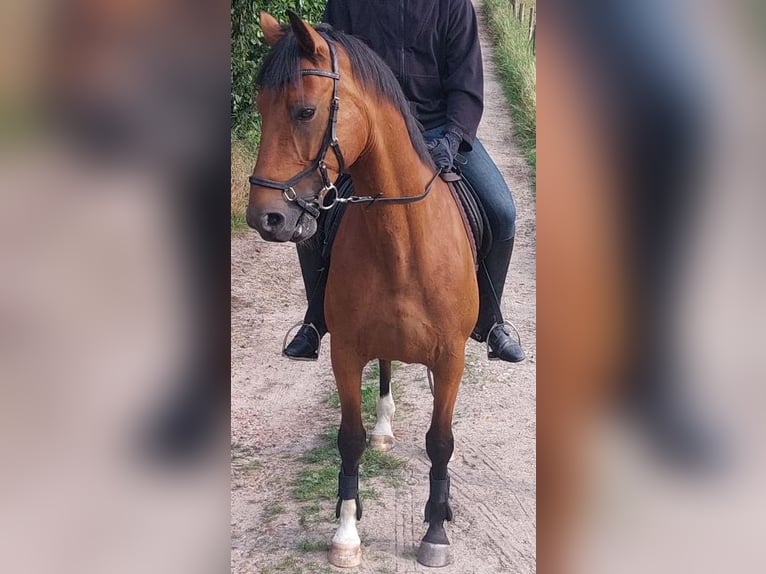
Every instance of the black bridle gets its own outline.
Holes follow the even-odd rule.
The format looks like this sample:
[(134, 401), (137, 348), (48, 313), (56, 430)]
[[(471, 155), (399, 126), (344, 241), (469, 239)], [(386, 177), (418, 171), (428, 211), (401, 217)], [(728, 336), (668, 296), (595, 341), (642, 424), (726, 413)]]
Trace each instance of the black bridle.
[[(300, 69), (301, 76), (312, 75), (333, 79), (333, 90), (328, 123), (317, 158), (305, 169), (288, 180), (282, 182), (254, 176), (249, 177), (249, 184), (282, 191), (283, 198), (288, 202), (294, 202), (305, 212), (315, 218), (319, 217), (321, 210), (329, 210), (338, 203), (374, 203), (378, 202), (399, 203), (411, 203), (422, 200), (427, 196), (440, 172), (437, 171), (427, 185), (423, 193), (416, 196), (400, 198), (382, 198), (380, 193), (376, 196), (362, 196), (340, 197), (336, 184), (344, 170), (345, 164), (336, 133), (338, 112), (340, 105), (338, 90), (340, 78), (338, 67), (336, 50), (333, 42), (323, 34), (321, 34), (328, 46), (331, 58), (331, 71), (316, 69)], [(311, 198), (299, 198), (294, 186), (314, 171), (318, 171), (322, 180), (323, 188)], [(335, 182), (330, 182), (325, 157), (331, 148), (338, 160), (338, 177)], [(327, 198), (330, 193), (329, 204)]]

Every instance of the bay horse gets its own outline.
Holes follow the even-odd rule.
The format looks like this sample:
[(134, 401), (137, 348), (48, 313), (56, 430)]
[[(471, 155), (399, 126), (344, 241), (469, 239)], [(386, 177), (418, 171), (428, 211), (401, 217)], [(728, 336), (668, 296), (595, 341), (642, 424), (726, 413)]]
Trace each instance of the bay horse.
[[(340, 519), (327, 559), (338, 567), (354, 567), (361, 563), (361, 545), (356, 525), (362, 514), (358, 485), (359, 462), (367, 442), (361, 416), (361, 384), (363, 367), (371, 360), (380, 359), (387, 386), (391, 360), (423, 364), (434, 373), (433, 411), (425, 445), (431, 464), (425, 519), (429, 524), (418, 551), (418, 562), (428, 566), (444, 566), (452, 561), (444, 520), (451, 520), (448, 465), (453, 450), (452, 415), (464, 367), (465, 344), (478, 318), (478, 290), (471, 246), (458, 207), (431, 160), (409, 106), (391, 70), (362, 41), (325, 26), (313, 28), (290, 11), (288, 27), (262, 11), (260, 22), (269, 50), (259, 74), (257, 104), (262, 116), (262, 137), (251, 185), (246, 221), (267, 241), (302, 243), (316, 233), (319, 212), (349, 201), (331, 251), (325, 298), (326, 323), (331, 336), (331, 361), (341, 405), (338, 445), (341, 461), (336, 517)], [(343, 171), (350, 174), (358, 197), (339, 198), (334, 183)], [(382, 410), (393, 411), (392, 400)]]

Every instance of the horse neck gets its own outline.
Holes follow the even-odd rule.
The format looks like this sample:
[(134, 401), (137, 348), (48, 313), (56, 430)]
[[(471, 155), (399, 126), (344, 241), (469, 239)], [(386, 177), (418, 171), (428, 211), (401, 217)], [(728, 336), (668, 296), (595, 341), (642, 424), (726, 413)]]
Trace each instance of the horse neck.
[(420, 158), (411, 142), (404, 119), (391, 105), (381, 107), (375, 114), (369, 129), (368, 143), (364, 152), (350, 169), (354, 184), (356, 194), (374, 196), (380, 193), (386, 198), (409, 197), (422, 194), (426, 186), (433, 176), (433, 168), (426, 165)]
[[(439, 213), (443, 211), (446, 194), (440, 188), (445, 185), (440, 178), (435, 178), (431, 192), (425, 199), (411, 204), (392, 204), (380, 203), (365, 207), (347, 210), (345, 218), (361, 218), (360, 225), (354, 225), (357, 243), (374, 246), (369, 263), (374, 267), (381, 270), (392, 283), (406, 282), (412, 279), (417, 269), (422, 267), (422, 257), (429, 257), (430, 252), (426, 238)], [(410, 197), (422, 194), (434, 175), (433, 169), (422, 161), (412, 145), (404, 120), (400, 114), (392, 109), (389, 116), (379, 117), (371, 127), (369, 143), (366, 150), (350, 169), (356, 195), (381, 196), (385, 198)]]

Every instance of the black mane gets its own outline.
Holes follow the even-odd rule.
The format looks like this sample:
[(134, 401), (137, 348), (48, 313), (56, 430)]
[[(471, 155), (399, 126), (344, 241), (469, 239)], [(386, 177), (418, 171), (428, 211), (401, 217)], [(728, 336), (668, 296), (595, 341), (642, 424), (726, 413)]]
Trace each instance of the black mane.
[[(421, 160), (432, 168), (433, 163), (422, 136), (419, 125), (412, 113), (410, 107), (394, 74), (384, 61), (361, 40), (336, 30), (326, 24), (320, 24), (315, 28), (318, 32), (344, 49), (350, 60), (353, 74), (364, 87), (386, 98), (403, 116), (411, 142)], [(299, 65), (301, 55), (298, 43), (289, 26), (284, 26), (285, 34), (267, 54), (256, 80), (256, 88), (276, 88), (280, 89), (297, 82), (300, 78)]]

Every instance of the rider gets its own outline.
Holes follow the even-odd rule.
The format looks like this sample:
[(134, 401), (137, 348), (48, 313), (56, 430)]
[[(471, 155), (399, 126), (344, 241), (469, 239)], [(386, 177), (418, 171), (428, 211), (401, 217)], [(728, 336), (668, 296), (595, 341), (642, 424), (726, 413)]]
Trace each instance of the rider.
[[(521, 362), (525, 357), (519, 342), (506, 330), (499, 307), (514, 243), (516, 210), (512, 195), (497, 167), (475, 135), (483, 110), (483, 70), (476, 15), (470, 0), (410, 0), (406, 3), (382, 2), (371, 3), (348, 0), (328, 0), (323, 20), (338, 30), (357, 36), (368, 44), (393, 70), (417, 120), (425, 127), (424, 135), (435, 164), (445, 172), (451, 169), (458, 153), (465, 159), (459, 168), (479, 196), (487, 214), (494, 242), (479, 271), (480, 313), (472, 337), (479, 341), (488, 340), (489, 356), (509, 362)], [(326, 332), (323, 309), (324, 275), (319, 272), (324, 264), (320, 248), (300, 244), (298, 253), (309, 304), (303, 326), (282, 353), (292, 359), (312, 360), (317, 358), (320, 339)]]

